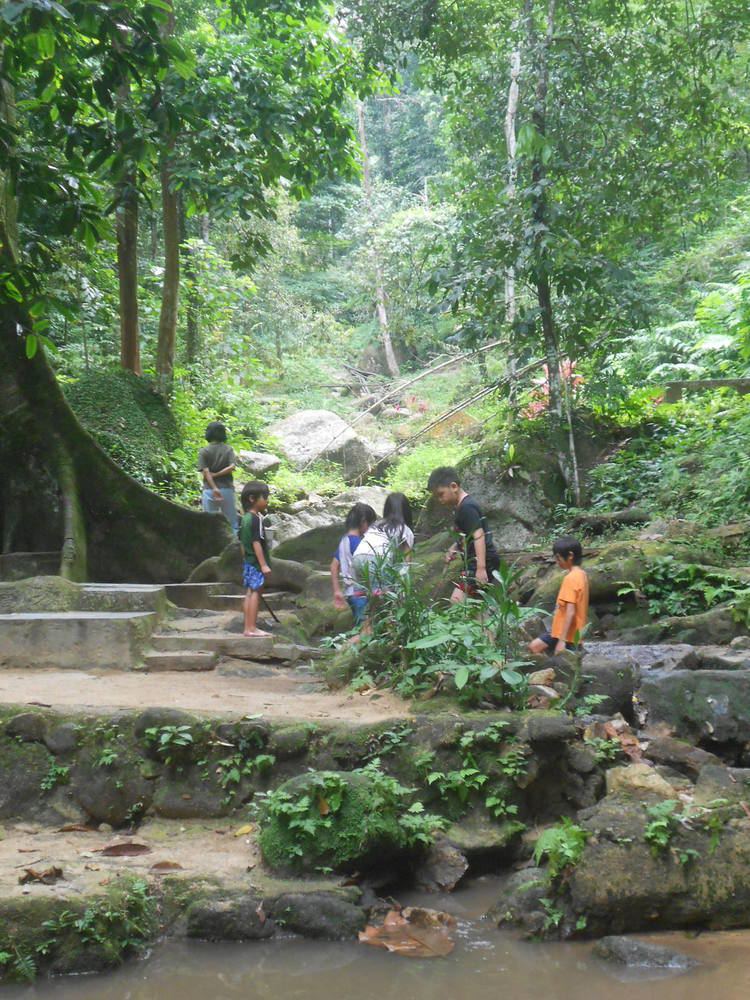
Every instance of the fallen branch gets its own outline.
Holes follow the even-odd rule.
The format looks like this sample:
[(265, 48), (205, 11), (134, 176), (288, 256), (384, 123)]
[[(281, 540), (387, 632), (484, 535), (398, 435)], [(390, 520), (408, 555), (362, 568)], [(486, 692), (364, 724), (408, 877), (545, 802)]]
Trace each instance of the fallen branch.
[[(422, 379), (446, 369), (456, 364), (481, 354), (507, 343), (502, 340), (496, 340), (473, 351), (452, 358), (405, 381), (379, 398), (333, 437), (326, 446), (325, 451), (346, 432), (349, 428), (354, 426), (368, 415), (382, 406), (384, 402), (393, 397), (399, 395), (406, 389)], [(308, 461), (301, 471), (304, 472), (320, 456), (316, 455)], [(514, 373), (514, 377), (526, 370)], [(344, 365), (347, 369), (352, 366)]]

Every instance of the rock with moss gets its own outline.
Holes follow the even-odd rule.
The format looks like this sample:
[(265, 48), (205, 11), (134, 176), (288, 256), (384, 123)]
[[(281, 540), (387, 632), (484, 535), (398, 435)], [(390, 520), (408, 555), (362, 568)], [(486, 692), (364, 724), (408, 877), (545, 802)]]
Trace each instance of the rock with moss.
[(422, 854), (432, 841), (432, 831), (440, 825), (440, 819), (425, 814), (420, 803), (411, 804), (411, 794), (393, 779), (372, 768), (352, 772), (330, 771), (312, 771), (290, 779), (269, 795), (261, 813), (259, 842), (265, 861), (272, 869), (284, 872), (310, 872), (318, 870), (363, 871), (377, 867), (396, 867)]
[(743, 636), (746, 631), (746, 625), (739, 621), (731, 604), (718, 606), (701, 613), (676, 617), (669, 617), (625, 631), (621, 635), (622, 642), (643, 643), (674, 642), (698, 646), (707, 645), (728, 645), (737, 637)]
[(750, 670), (680, 670), (676, 671), (653, 671), (644, 674), (638, 694), (639, 701), (646, 712), (650, 724), (665, 723), (677, 737), (708, 746), (730, 742), (745, 742), (750, 740)]
[(189, 906), (186, 916), (186, 937), (212, 941), (239, 941), (267, 939), (275, 934), (276, 926), (273, 920), (267, 919), (261, 898), (245, 893), (230, 894), (224, 893), (221, 898), (197, 900)]
[(154, 792), (154, 783), (143, 776), (141, 768), (142, 760), (121, 747), (109, 753), (101, 749), (88, 749), (83, 752), (71, 772), (71, 782), (75, 799), (89, 818), (97, 822), (105, 822), (115, 827), (134, 822), (150, 808)]
[[(580, 861), (566, 876), (572, 920), (586, 919), (586, 933), (595, 935), (627, 933), (648, 929), (703, 926), (717, 930), (750, 925), (750, 822), (738, 808), (709, 825), (707, 813), (692, 820), (689, 826), (679, 822), (680, 803), (654, 804), (650, 813), (648, 800), (611, 795), (592, 809), (579, 814), (578, 822), (590, 833)], [(653, 837), (655, 818), (673, 809), (675, 818), (660, 825), (660, 838)]]
[(0, 614), (46, 612), (51, 613), (64, 612), (78, 609), (80, 588), (77, 584), (58, 576), (36, 576), (12, 582), (0, 582)]
[(335, 940), (355, 938), (365, 927), (367, 920), (367, 910), (358, 904), (359, 890), (345, 890), (322, 892), (286, 893), (270, 903), (270, 911), (275, 922), (283, 928), (307, 937)]

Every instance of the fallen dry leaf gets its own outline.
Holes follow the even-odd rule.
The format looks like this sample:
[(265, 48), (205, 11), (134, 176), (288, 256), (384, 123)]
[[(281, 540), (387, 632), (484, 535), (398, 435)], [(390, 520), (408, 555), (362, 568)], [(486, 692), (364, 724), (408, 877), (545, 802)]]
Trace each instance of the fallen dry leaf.
[(177, 862), (168, 860), (157, 862), (150, 866), (150, 871), (157, 873), (162, 873), (177, 870), (182, 870), (183, 866)]
[(92, 827), (77, 823), (70, 823), (72, 824), (67, 824), (59, 828), (56, 832), (93, 832)]
[(330, 806), (328, 802), (324, 797), (320, 797), (318, 801), (318, 806), (319, 812), (321, 816), (327, 816), (330, 812)]
[(95, 852), (105, 857), (133, 856), (140, 855), (151, 852), (151, 848), (144, 844), (128, 841), (126, 842), (110, 844)]
[(88, 864), (84, 865), (84, 870), (93, 871), (98, 871), (100, 870), (100, 866), (91, 864)]
[(442, 957), (451, 953), (455, 945), (449, 934), (449, 928), (456, 923), (449, 915), (419, 908), (411, 908), (402, 912), (391, 910), (386, 916), (382, 926), (369, 925), (359, 935), (359, 941), (377, 947), (409, 957), (416, 958)]
[(63, 873), (62, 869), (56, 866), (52, 866), (43, 871), (39, 871), (33, 868), (25, 868), (25, 874), (19, 877), (19, 883), (23, 885), (32, 882), (38, 882), (47, 885), (51, 885), (63, 877)]
[(234, 833), (234, 836), (237, 838), (248, 835), (253, 832), (254, 828), (253, 824), (245, 824), (237, 829)]

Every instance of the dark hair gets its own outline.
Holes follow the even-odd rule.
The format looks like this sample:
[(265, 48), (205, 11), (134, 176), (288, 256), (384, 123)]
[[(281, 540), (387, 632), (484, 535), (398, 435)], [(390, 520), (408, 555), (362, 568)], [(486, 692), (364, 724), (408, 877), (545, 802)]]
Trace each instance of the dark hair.
[(227, 439), (227, 433), (225, 425), (219, 421), (213, 421), (206, 426), (205, 439), (210, 442), (225, 442)]
[(460, 476), (457, 470), (452, 467), (438, 467), (432, 471), (429, 477), (427, 487), (429, 491), (433, 491), (438, 488), (452, 485), (454, 483), (460, 486), (461, 482)]
[(359, 502), (354, 504), (346, 516), (345, 527), (347, 531), (358, 530), (363, 520), (369, 526), (377, 520), (377, 515), (372, 507), (364, 503)]
[(582, 547), (579, 540), (571, 536), (565, 536), (556, 540), (553, 545), (553, 554), (558, 555), (565, 559), (572, 554), (574, 565), (579, 565), (582, 560)]
[(376, 526), (384, 530), (387, 535), (392, 536), (398, 534), (403, 526), (412, 527), (412, 512), (410, 503), (407, 497), (402, 493), (389, 493), (384, 505), (383, 518), (377, 522)]
[(255, 503), (259, 498), (263, 497), (267, 498), (269, 495), (269, 488), (267, 484), (261, 481), (249, 481), (243, 488), (241, 495), (241, 503), (243, 511), (247, 512)]

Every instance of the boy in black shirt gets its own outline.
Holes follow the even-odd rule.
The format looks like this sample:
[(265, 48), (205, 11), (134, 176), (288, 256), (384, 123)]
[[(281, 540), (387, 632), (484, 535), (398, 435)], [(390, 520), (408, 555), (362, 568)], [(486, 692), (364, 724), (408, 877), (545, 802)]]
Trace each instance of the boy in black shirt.
[(428, 488), (439, 503), (454, 509), (454, 527), (460, 538), (449, 549), (445, 557), (446, 562), (450, 562), (460, 555), (465, 558), (465, 568), (451, 595), (451, 602), (460, 602), (467, 596), (474, 596), (483, 585), (488, 583), (494, 571), (498, 569), (500, 560), (485, 518), (477, 502), (462, 488), (458, 472), (452, 467), (439, 467), (432, 472), (428, 481)]
[(271, 634), (256, 627), (261, 593), (265, 583), (265, 579), (271, 571), (268, 561), (268, 550), (263, 519), (263, 514), (268, 505), (269, 489), (265, 483), (258, 481), (251, 481), (244, 486), (241, 496), (241, 502), (244, 513), (240, 527), (239, 536), (243, 551), (243, 584), (246, 589), (244, 608), (244, 636), (249, 637), (265, 637)]

